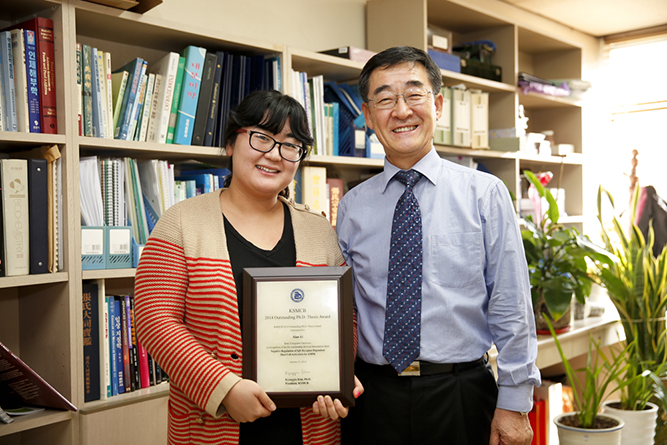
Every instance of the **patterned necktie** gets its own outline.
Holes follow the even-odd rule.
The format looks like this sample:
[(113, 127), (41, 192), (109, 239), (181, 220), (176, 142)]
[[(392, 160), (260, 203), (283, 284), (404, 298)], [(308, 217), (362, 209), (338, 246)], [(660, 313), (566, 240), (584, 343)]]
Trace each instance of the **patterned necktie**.
[(422, 224), (419, 204), (413, 192), (413, 186), (423, 177), (420, 173), (413, 170), (399, 171), (394, 177), (406, 186), (404, 193), (398, 200), (393, 217), (388, 275), (383, 351), (383, 355), (399, 374), (413, 361), (416, 360), (420, 352), (422, 268)]

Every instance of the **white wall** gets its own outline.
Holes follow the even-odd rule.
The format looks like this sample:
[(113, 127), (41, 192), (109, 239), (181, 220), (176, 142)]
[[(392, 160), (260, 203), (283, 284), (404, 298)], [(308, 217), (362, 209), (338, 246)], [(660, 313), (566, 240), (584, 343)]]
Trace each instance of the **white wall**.
[(164, 0), (162, 4), (149, 11), (145, 15), (172, 21), (177, 17), (181, 23), (213, 29), (222, 29), (226, 33), (265, 42), (286, 45), (301, 49), (316, 51), (331, 49), (342, 46), (354, 46), (365, 48), (365, 0), (194, 0)]

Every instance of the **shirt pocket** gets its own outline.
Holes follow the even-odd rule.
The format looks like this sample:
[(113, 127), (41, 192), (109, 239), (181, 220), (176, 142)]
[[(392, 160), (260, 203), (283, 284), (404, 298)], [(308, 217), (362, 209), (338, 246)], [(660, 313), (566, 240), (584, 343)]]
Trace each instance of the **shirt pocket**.
[(469, 286), (483, 279), (482, 264), (482, 238), (481, 233), (475, 232), (441, 235), (431, 235), (430, 240), (430, 250), (431, 262), (428, 276), (428, 280), (438, 285), (448, 288), (461, 288)]

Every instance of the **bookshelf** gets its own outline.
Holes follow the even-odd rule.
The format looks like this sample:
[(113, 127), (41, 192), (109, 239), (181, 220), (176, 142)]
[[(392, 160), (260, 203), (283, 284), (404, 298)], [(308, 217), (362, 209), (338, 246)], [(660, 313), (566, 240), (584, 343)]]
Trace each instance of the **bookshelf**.
[[(9, 157), (35, 156), (38, 146), (57, 144), (63, 157), (63, 263), (60, 273), (0, 278), (0, 339), (79, 409), (76, 413), (49, 410), (0, 426), (0, 444), (45, 444), (166, 443), (167, 384), (99, 401), (83, 403), (82, 280), (104, 280), (106, 289), (119, 292), (133, 288), (134, 269), (81, 271), (79, 160), (83, 155), (126, 156), (141, 159), (166, 159), (173, 163), (194, 159), (218, 165), (223, 163), (218, 147), (184, 146), (102, 139), (77, 136), (75, 43), (85, 43), (113, 53), (112, 69), (138, 56), (154, 63), (170, 51), (179, 51), (187, 45), (199, 45), (211, 50), (240, 51), (247, 54), (281, 55), (284, 91), (289, 93), (289, 74), (291, 69), (324, 76), (326, 81), (355, 82), (363, 64), (279, 44), (226, 34), (223, 27), (209, 28), (187, 25), (153, 15), (143, 15), (80, 0), (0, 0), (0, 28), (36, 15), (54, 20), (56, 56), (56, 85), (59, 135), (0, 132), (0, 153)], [(458, 39), (488, 38), (496, 41), (500, 48), (494, 61), (503, 66), (503, 82), (495, 82), (463, 74), (442, 72), (446, 86), (462, 83), (491, 93), (490, 114), (491, 128), (514, 127), (519, 103), (528, 109), (531, 131), (551, 129), (575, 145), (576, 156), (562, 158), (437, 146), (439, 153), (471, 156), (505, 181), (518, 195), (520, 173), (525, 167), (534, 170), (550, 169), (555, 172), (554, 182), (561, 178), (568, 195), (568, 223), (583, 225), (583, 105), (569, 101), (519, 93), (515, 87), (518, 70), (531, 71), (540, 76), (561, 77), (581, 77), (583, 44), (549, 33), (553, 26), (543, 27), (505, 18), (502, 11), (485, 11), (496, 3), (492, 0), (480, 0), (467, 7), (464, 1), (368, 0), (368, 48), (378, 50), (393, 44), (412, 44), (426, 49), (426, 21), (455, 30)], [(310, 158), (310, 164), (326, 166), (329, 174), (351, 181), (382, 170), (383, 160), (322, 156)], [(375, 20), (403, 23), (387, 34), (376, 29)], [(551, 60), (553, 55), (559, 55), (558, 64)], [(604, 327), (616, 322), (607, 319)]]

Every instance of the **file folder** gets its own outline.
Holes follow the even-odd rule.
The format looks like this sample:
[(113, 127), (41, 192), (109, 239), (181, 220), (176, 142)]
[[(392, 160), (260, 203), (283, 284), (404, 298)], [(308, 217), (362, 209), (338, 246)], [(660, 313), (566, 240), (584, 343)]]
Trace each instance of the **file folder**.
[(104, 251), (106, 228), (103, 226), (81, 226), (81, 240), (82, 270), (91, 270), (106, 269), (106, 263)]
[(105, 245), (104, 251), (105, 255), (106, 268), (111, 269), (128, 268), (132, 267), (133, 260), (132, 253), (132, 235), (130, 226), (106, 226)]

